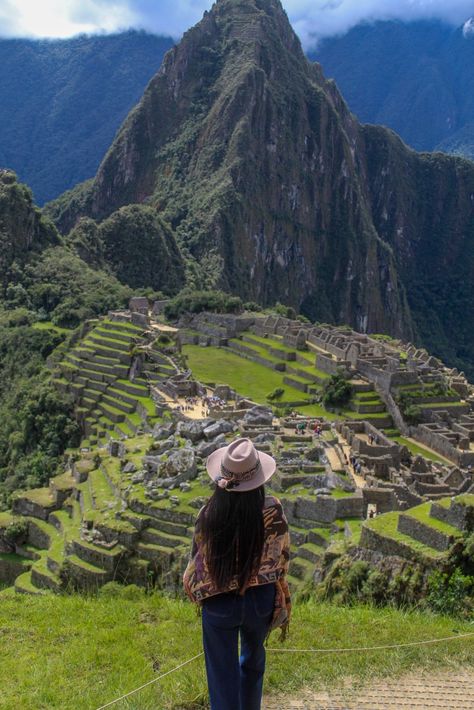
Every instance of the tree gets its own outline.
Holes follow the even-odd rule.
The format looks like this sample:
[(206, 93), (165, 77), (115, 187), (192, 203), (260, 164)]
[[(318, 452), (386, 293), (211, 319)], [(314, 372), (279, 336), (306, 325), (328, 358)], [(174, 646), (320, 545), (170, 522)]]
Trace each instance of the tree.
[(342, 373), (338, 373), (331, 376), (328, 381), (324, 385), (322, 399), (323, 404), (326, 408), (333, 407), (342, 406), (348, 402), (352, 393), (352, 386)]

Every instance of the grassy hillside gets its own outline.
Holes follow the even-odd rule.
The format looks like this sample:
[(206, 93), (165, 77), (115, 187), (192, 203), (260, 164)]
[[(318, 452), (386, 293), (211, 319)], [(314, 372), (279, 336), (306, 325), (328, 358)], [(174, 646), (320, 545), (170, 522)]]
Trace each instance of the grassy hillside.
[[(201, 651), (200, 622), (191, 603), (154, 594), (147, 596), (130, 588), (122, 592), (120, 596), (110, 596), (113, 589), (97, 597), (59, 596), (26, 599), (4, 592), (0, 598), (0, 625), (2, 629), (2, 643), (0, 647), (0, 670), (2, 681), (0, 708), (88, 710), (110, 701), (173, 668)], [(308, 602), (295, 606), (290, 638), (283, 647), (312, 648), (355, 647), (399, 643), (451, 636), (472, 630), (472, 626), (455, 622), (451, 619), (390, 610), (376, 610), (365, 607), (346, 608)], [(407, 670), (420, 667), (433, 669), (442, 665), (467, 665), (474, 661), (474, 645), (472, 640), (464, 639), (448, 643), (377, 652), (333, 655), (310, 654), (302, 655), (268, 653), (266, 691), (294, 691), (302, 686), (321, 687), (341, 683), (344, 678), (357, 682), (380, 676), (395, 676)], [(203, 657), (115, 707), (139, 710), (196, 710), (207, 707)], [(268, 646), (281, 648), (274, 633)]]

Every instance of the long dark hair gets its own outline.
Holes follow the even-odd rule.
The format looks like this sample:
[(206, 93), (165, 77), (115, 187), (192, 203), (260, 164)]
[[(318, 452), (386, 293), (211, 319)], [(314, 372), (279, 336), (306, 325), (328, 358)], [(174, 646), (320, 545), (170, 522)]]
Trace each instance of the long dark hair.
[(256, 489), (239, 493), (227, 491), (217, 487), (201, 514), (197, 523), (198, 529), (202, 534), (206, 552), (206, 556), (209, 572), (215, 584), (220, 588), (225, 588), (236, 575), (240, 592), (243, 589), (251, 576), (258, 571), (264, 546), (264, 532), (263, 511), (265, 496), (263, 485)]

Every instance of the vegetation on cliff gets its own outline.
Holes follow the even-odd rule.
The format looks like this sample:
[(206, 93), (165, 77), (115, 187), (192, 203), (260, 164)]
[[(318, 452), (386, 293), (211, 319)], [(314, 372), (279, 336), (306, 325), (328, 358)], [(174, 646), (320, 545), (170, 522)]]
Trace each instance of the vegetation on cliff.
[(80, 36), (65, 40), (0, 39), (0, 134), (2, 138), (0, 149), (0, 167), (12, 168), (32, 187), (37, 201), (42, 204), (94, 174), (116, 131), (128, 112), (139, 99), (148, 81), (158, 69), (165, 53), (173, 44), (172, 38), (155, 36), (143, 32), (129, 31), (114, 35)]
[(185, 262), (187, 286), (222, 289), (266, 306), (279, 301), (314, 320), (349, 323), (360, 331), (386, 332), (420, 342), (462, 370), (472, 367), (474, 313), (465, 306), (472, 299), (474, 264), (474, 168), (469, 162), (441, 155), (418, 155), (407, 148), (389, 129), (360, 125), (349, 112), (334, 83), (325, 80), (319, 67), (307, 61), (278, 0), (219, 1), (168, 55), (136, 108), (129, 114), (93, 180), (50, 206), (48, 212), (65, 234), (85, 215), (101, 222), (125, 205), (144, 202), (158, 211), (172, 227)]
[(79, 431), (73, 416), (72, 399), (59, 394), (50, 382), (46, 360), (68, 335), (68, 328), (74, 328), (89, 318), (125, 304), (131, 292), (109, 273), (89, 266), (64, 242), (53, 225), (34, 204), (30, 190), (16, 181), (16, 176), (11, 171), (0, 171), (0, 419), (0, 506), (5, 506), (12, 491), (17, 488), (41, 485), (54, 473), (64, 448), (78, 442)]
[(184, 287), (184, 265), (183, 258), (177, 246), (174, 235), (170, 228), (151, 207), (144, 205), (129, 205), (118, 210), (99, 225), (89, 219), (83, 219), (71, 233), (70, 238), (77, 252), (91, 265), (108, 267), (120, 281), (133, 288), (146, 287), (160, 290), (169, 294), (175, 294)]

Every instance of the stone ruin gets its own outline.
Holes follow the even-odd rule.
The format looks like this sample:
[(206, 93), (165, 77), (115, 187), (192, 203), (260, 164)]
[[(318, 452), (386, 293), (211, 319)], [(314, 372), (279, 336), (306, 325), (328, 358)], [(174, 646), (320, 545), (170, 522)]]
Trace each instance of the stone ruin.
[(378, 513), (394, 510), (404, 510), (428, 500), (434, 501), (449, 495), (453, 496), (467, 492), (474, 492), (474, 474), (457, 467), (430, 461), (418, 455), (411, 454), (407, 448), (392, 441), (367, 422), (339, 422), (335, 426), (350, 447), (351, 456), (355, 457), (362, 464), (361, 473), (367, 484), (362, 490), (366, 511), (369, 506), (374, 506)]

